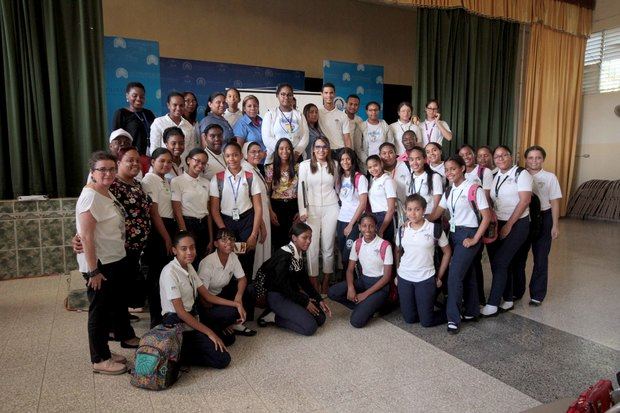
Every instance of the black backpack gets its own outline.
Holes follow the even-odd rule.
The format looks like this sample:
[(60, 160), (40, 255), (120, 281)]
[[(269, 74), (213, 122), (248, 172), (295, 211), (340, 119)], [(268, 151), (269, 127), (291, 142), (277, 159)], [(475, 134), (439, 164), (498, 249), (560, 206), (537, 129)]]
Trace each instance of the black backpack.
[[(532, 190), (531, 200), (529, 206), (530, 227), (529, 231), (529, 235), (530, 239), (537, 239), (540, 235), (542, 227), (542, 220), (543, 218), (541, 208), (541, 203), (539, 198)], [(515, 174), (515, 182), (517, 181), (520, 174), (526, 168), (518, 167)]]

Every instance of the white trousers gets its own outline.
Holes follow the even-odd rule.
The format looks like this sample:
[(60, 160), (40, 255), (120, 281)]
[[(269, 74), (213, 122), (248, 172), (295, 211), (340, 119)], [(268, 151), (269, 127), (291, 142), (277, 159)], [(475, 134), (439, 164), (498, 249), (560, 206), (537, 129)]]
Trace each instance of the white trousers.
[(340, 208), (338, 204), (324, 206), (316, 206), (310, 205), (307, 210), (308, 214), (306, 223), (312, 228), (312, 240), (307, 254), (308, 258), (309, 275), (316, 277), (319, 275), (319, 251), (321, 252), (323, 273), (333, 273), (334, 261), (334, 255), (337, 220)]

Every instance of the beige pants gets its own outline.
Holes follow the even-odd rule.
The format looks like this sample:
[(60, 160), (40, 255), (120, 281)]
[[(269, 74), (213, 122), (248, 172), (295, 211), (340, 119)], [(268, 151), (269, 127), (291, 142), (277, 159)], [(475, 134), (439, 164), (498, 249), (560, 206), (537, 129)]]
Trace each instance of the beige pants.
[(338, 204), (324, 206), (316, 206), (310, 205), (308, 208), (308, 215), (306, 223), (312, 228), (312, 240), (308, 252), (308, 257), (309, 275), (316, 277), (319, 275), (319, 250), (322, 256), (323, 273), (333, 273), (334, 261), (334, 255), (337, 220), (340, 208)]

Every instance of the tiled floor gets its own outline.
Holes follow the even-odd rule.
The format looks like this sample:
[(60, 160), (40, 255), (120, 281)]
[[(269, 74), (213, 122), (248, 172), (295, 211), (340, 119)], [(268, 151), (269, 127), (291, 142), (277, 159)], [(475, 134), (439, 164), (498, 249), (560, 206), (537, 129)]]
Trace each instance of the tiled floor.
[[(156, 393), (130, 387), (128, 376), (112, 377), (91, 374), (89, 370), (85, 313), (69, 312), (63, 308), (68, 283), (61, 277), (0, 281), (0, 411), (111, 411), (289, 411), (518, 412), (571, 394), (600, 376), (611, 376), (620, 366), (620, 335), (618, 294), (620, 285), (620, 224), (561, 221), (562, 238), (554, 245), (550, 294), (542, 307), (533, 309), (519, 303), (514, 313), (464, 327), (460, 336), (447, 336), (444, 326), (431, 329), (403, 325), (397, 312), (372, 322), (367, 328), (356, 330), (348, 325), (347, 310), (334, 303), (334, 316), (314, 337), (301, 337), (275, 328), (261, 329), (255, 338), (239, 338), (231, 350), (233, 361), (230, 367), (222, 371), (194, 368), (169, 390)], [(136, 324), (138, 335), (146, 330), (147, 323), (143, 320)], [(132, 353), (113, 344), (113, 349), (128, 356)]]

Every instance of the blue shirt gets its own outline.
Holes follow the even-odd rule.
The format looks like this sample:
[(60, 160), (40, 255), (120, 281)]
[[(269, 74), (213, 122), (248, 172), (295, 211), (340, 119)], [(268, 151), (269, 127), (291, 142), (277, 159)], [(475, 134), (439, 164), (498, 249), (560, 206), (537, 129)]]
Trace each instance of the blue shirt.
[(217, 124), (223, 128), (223, 137), (224, 145), (234, 138), (233, 130), (231, 126), (223, 117), (214, 115), (213, 113), (210, 113), (202, 119), (199, 124), (201, 135), (207, 126), (211, 124)]
[(261, 127), (262, 119), (260, 116), (256, 116), (259, 120), (259, 125), (257, 126), (253, 123), (250, 117), (246, 114), (244, 114), (241, 119), (236, 122), (234, 128), (233, 127), (234, 136), (242, 138), (247, 142), (255, 142), (259, 144), (261, 148), (261, 150), (266, 151), (266, 148), (263, 142), (262, 137)]

